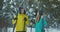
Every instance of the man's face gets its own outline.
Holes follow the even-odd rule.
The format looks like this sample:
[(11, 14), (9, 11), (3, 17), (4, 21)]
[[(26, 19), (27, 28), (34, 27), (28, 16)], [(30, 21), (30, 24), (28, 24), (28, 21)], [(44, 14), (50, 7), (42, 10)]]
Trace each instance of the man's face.
[(24, 14), (24, 9), (21, 9), (21, 14)]

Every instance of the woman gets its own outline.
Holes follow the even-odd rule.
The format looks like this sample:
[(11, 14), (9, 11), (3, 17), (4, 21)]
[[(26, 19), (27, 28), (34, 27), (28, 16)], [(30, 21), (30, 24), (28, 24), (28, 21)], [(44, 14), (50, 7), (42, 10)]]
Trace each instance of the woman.
[(35, 32), (44, 32), (44, 28), (47, 24), (46, 20), (45, 19), (44, 20), (45, 16), (43, 16), (42, 12), (38, 11), (37, 14), (36, 19), (35, 23), (36, 22), (35, 28)]
[[(29, 24), (28, 17), (25, 12), (24, 8), (20, 7), (19, 10), (20, 11), (17, 16), (16, 19), (17, 17), (16, 22), (16, 26), (15, 29), (16, 27), (16, 32), (26, 32), (26, 25), (28, 25)], [(12, 24), (14, 24), (14, 21), (12, 19)]]

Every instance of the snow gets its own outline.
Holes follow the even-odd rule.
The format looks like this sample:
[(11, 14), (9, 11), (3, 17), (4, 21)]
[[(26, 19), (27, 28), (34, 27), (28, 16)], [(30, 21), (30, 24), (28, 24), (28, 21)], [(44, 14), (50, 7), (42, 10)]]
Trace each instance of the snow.
[(60, 32), (60, 30), (59, 30), (56, 28), (49, 28), (44, 30), (46, 31), (44, 32)]
[[(45, 32), (60, 32), (60, 30), (56, 28), (50, 28), (46, 29), (45, 27)], [(9, 28), (8, 26), (7, 31), (8, 32), (12, 32), (13, 30), (13, 28)], [(31, 32), (31, 28), (27, 27), (27, 32)], [(32, 32), (35, 32), (35, 28), (32, 28)], [(2, 32), (4, 32), (3, 30)], [(4, 31), (4, 28), (3, 29)]]

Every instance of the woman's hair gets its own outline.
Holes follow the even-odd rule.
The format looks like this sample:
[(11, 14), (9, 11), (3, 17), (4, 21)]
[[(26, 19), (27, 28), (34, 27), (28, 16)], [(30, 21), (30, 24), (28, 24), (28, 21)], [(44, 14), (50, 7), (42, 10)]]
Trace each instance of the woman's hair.
[(37, 15), (38, 11), (40, 16), (43, 15), (43, 11), (38, 10), (36, 14)]
[(24, 14), (26, 14), (26, 12), (24, 8), (23, 7), (19, 7), (19, 12), (21, 15), (21, 9), (24, 9)]
[[(40, 17), (41, 19), (41, 15), (43, 15), (43, 11), (40, 11), (40, 10), (36, 12), (38, 13), (39, 12), (39, 15), (37, 15), (36, 20), (37, 21), (39, 21)], [(38, 19), (38, 18), (39, 18), (39, 19)]]

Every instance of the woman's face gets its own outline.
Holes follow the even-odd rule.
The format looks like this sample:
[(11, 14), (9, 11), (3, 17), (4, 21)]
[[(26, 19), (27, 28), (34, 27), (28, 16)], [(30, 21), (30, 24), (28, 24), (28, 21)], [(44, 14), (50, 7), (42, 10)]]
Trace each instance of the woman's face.
[(24, 14), (24, 9), (21, 9), (21, 14)]

